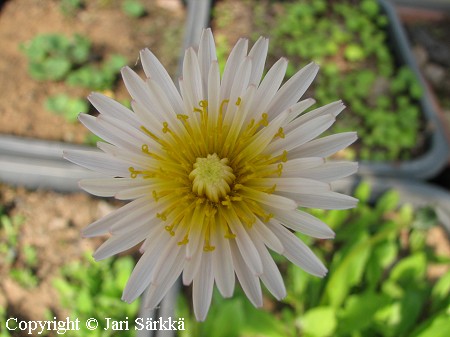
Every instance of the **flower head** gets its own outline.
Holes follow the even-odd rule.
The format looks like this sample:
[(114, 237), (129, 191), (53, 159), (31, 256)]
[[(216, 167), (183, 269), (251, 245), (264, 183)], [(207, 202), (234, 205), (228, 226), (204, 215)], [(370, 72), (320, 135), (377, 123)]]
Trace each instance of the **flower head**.
[(277, 299), (284, 298), (286, 292), (281, 275), (268, 250), (276, 251), (309, 273), (322, 277), (327, 271), (323, 264), (292, 231), (298, 231), (316, 238), (331, 238), (335, 235), (327, 225), (297, 207), (340, 209), (354, 207), (356, 199), (331, 191), (330, 182), (352, 174), (357, 170), (356, 162), (327, 162), (324, 158), (346, 147), (356, 140), (356, 133), (343, 133), (315, 139), (334, 123), (336, 117), (344, 108), (343, 102), (338, 101), (303, 114), (314, 102), (313, 98), (299, 101), (319, 70), (315, 63), (308, 64), (281, 87), (288, 61), (283, 58), (276, 62), (261, 81), (268, 48), (268, 39), (261, 37), (247, 53), (248, 40), (240, 39), (231, 52), (221, 78), (211, 29), (205, 29), (196, 52), (192, 47), (186, 51), (178, 90), (157, 58), (148, 49), (141, 51), (141, 61), (147, 78), (143, 80), (127, 66), (122, 71), (124, 82), (132, 97), (132, 112), (110, 98), (94, 93), (88, 98), (100, 113), (98, 117), (82, 114), (79, 121), (105, 141), (97, 143), (102, 152), (69, 151), (64, 154), (68, 160), (105, 174), (105, 178), (81, 180), (80, 184), (86, 191), (99, 196), (111, 196), (131, 202), (88, 226), (83, 233), (88, 237), (111, 233), (111, 237), (95, 252), (94, 257), (100, 260), (139, 244), (142, 255), (133, 272), (123, 293), (123, 299), (129, 302), (135, 300), (148, 286), (147, 306), (155, 307), (180, 275), (185, 285), (193, 284), (193, 305), (197, 319), (204, 320), (209, 309), (214, 282), (223, 297), (232, 297), (236, 276), (249, 299), (255, 306), (262, 306), (261, 280)]

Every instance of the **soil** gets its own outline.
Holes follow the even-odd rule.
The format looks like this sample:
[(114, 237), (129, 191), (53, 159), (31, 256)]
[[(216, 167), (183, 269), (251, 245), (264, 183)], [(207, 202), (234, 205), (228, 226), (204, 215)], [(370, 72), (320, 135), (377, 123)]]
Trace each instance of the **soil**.
[[(46, 98), (52, 95), (64, 93), (72, 97), (87, 97), (89, 90), (67, 86), (63, 83), (51, 82), (39, 82), (32, 79), (28, 73), (26, 56), (20, 51), (20, 45), (26, 43), (39, 34), (52, 33), (59, 33), (69, 37), (76, 33), (88, 36), (98, 57), (105, 58), (113, 54), (120, 54), (127, 58), (131, 67), (137, 64), (139, 50), (147, 47), (154, 51), (164, 65), (175, 75), (180, 50), (184, 25), (185, 11), (180, 2), (168, 1), (144, 1), (148, 14), (140, 19), (128, 17), (121, 8), (121, 0), (104, 0), (84, 1), (85, 6), (72, 16), (64, 15), (60, 9), (61, 1), (53, 0), (15, 0), (6, 2), (0, 10), (0, 44), (2, 48), (2, 55), (0, 59), (0, 91), (2, 95), (0, 99), (0, 133), (54, 140), (82, 143), (89, 132), (79, 123), (69, 124), (63, 117), (53, 114), (45, 109), (44, 104)], [(123, 86), (119, 83), (112, 94), (118, 99), (129, 99)], [(179, 6), (166, 6), (172, 3)]]

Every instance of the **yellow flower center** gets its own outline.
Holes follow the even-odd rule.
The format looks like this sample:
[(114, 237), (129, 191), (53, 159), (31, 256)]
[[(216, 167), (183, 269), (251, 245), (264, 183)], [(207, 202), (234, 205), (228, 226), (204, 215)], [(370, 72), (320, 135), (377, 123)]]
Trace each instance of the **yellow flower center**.
[(192, 191), (199, 196), (205, 196), (211, 201), (217, 203), (221, 199), (222, 199), (230, 192), (231, 188), (230, 186), (236, 178), (231, 167), (227, 165), (229, 160), (226, 158), (220, 159), (215, 153), (211, 155), (209, 153), (206, 158), (197, 158), (196, 162), (193, 166), (194, 168), (189, 175), (189, 177), (192, 182)]
[[(217, 230), (227, 239), (233, 238), (237, 235), (231, 228), (230, 223), (251, 227), (258, 217), (261, 221), (268, 222), (272, 216), (259, 201), (276, 190), (276, 185), (264, 183), (264, 178), (281, 176), (284, 163), (287, 159), (287, 150), (275, 156), (261, 153), (260, 148), (266, 146), (268, 140), (284, 137), (283, 128), (274, 129), (262, 138), (260, 133), (270, 126), (267, 113), (262, 113), (259, 118), (253, 118), (246, 122), (242, 111), (226, 114), (230, 100), (223, 100), (218, 108), (218, 114), (210, 114), (208, 100), (201, 100), (191, 113), (177, 116), (177, 120), (162, 123), (162, 135), (156, 135), (142, 125), (141, 129), (151, 138), (150, 144), (142, 144), (142, 152), (150, 158), (144, 165), (145, 169), (139, 170), (133, 167), (129, 168), (131, 178), (141, 177), (149, 180), (152, 195), (159, 209), (157, 215), (166, 224), (165, 228), (172, 237), (177, 231), (183, 238), (178, 245), (188, 244), (192, 240), (202, 240), (204, 251), (212, 251), (216, 248), (211, 242), (212, 233)], [(235, 103), (236, 109), (240, 109), (243, 99), (239, 98)]]

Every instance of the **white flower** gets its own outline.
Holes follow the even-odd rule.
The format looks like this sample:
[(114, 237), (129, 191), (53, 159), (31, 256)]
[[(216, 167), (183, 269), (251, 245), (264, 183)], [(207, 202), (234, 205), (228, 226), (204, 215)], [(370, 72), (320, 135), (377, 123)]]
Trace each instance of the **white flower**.
[(261, 280), (277, 299), (285, 298), (286, 292), (281, 275), (267, 248), (282, 255), (309, 273), (322, 277), (328, 272), (323, 264), (292, 231), (298, 231), (316, 238), (334, 238), (334, 233), (327, 225), (305, 212), (298, 210), (298, 206), (328, 209), (344, 209), (354, 207), (357, 199), (331, 191), (330, 182), (352, 174), (357, 170), (357, 164), (348, 162), (328, 162), (324, 158), (343, 149), (357, 139), (353, 131), (315, 139), (331, 126), (344, 107), (341, 100), (302, 114), (314, 102), (313, 98), (299, 101), (319, 70), (313, 62), (302, 69), (281, 87), (288, 61), (282, 57), (261, 80), (268, 48), (268, 39), (261, 37), (248, 53), (248, 40), (240, 39), (232, 50), (221, 78), (211, 29), (203, 31), (197, 53), (192, 47), (186, 51), (178, 90), (157, 58), (147, 49), (141, 51), (141, 60), (147, 78), (143, 80), (127, 66), (122, 71), (123, 79), (132, 97), (132, 112), (110, 98), (94, 93), (88, 99), (101, 112), (97, 118), (83, 113), (79, 119), (86, 127), (106, 141), (97, 143), (102, 152), (69, 151), (64, 155), (67, 159), (84, 167), (103, 173), (105, 178), (81, 180), (80, 187), (95, 195), (133, 201), (90, 225), (83, 232), (86, 238), (111, 233), (111, 237), (95, 252), (94, 257), (101, 260), (141, 243), (140, 250), (143, 254), (136, 266), (123, 293), (123, 300), (131, 302), (150, 286), (146, 306), (155, 307), (180, 275), (185, 285), (193, 284), (193, 301), (196, 318), (204, 321), (209, 310), (214, 282), (224, 298), (232, 296), (235, 284), (235, 274), (250, 301), (259, 308), (262, 304)]

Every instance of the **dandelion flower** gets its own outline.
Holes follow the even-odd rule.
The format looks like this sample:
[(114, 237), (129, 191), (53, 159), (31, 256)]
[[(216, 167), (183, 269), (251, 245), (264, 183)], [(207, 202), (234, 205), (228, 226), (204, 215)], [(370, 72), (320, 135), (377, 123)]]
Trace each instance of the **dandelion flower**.
[(357, 169), (357, 163), (325, 161), (325, 157), (345, 148), (356, 140), (356, 133), (350, 132), (316, 138), (332, 125), (344, 106), (341, 100), (304, 113), (314, 102), (313, 98), (299, 101), (319, 70), (315, 63), (308, 64), (282, 86), (288, 61), (283, 57), (262, 77), (268, 49), (268, 39), (261, 37), (248, 52), (248, 40), (240, 39), (233, 48), (221, 77), (213, 37), (210, 28), (202, 32), (198, 50), (186, 49), (178, 90), (157, 58), (147, 49), (141, 51), (140, 57), (146, 77), (145, 81), (128, 67), (123, 68), (122, 76), (132, 99), (130, 110), (106, 96), (94, 92), (88, 98), (100, 113), (97, 118), (83, 113), (78, 117), (85, 126), (105, 141), (97, 143), (100, 151), (66, 151), (65, 158), (81, 166), (103, 173), (105, 177), (80, 181), (80, 186), (91, 194), (132, 201), (89, 225), (83, 232), (84, 236), (91, 237), (111, 233), (110, 237), (93, 255), (98, 261), (140, 244), (142, 254), (123, 292), (123, 301), (132, 302), (149, 286), (146, 307), (156, 307), (180, 275), (185, 285), (193, 284), (193, 307), (197, 320), (205, 320), (210, 305), (214, 283), (224, 297), (232, 296), (235, 285), (235, 275), (248, 298), (257, 308), (262, 305), (261, 281), (278, 300), (286, 296), (286, 291), (281, 275), (269, 252), (273, 250), (311, 274), (323, 277), (328, 270), (309, 248), (295, 235), (295, 231), (320, 239), (334, 237), (333, 231), (324, 223), (298, 208), (344, 209), (354, 207), (356, 199), (333, 191), (329, 183), (354, 173)]

